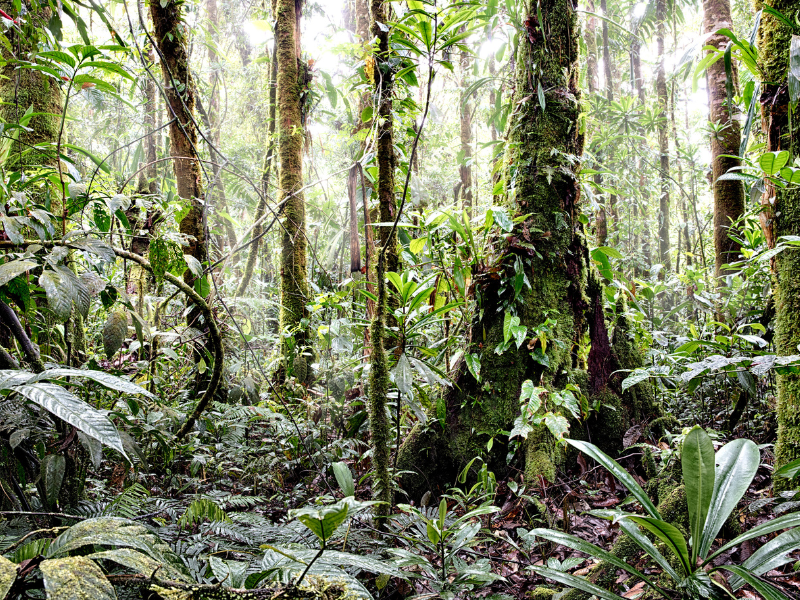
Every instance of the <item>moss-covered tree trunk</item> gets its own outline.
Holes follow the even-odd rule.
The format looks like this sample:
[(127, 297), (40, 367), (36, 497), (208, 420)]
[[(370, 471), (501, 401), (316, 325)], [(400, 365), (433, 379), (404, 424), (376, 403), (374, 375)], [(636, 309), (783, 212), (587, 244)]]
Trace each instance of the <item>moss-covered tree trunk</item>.
[[(789, 116), (789, 98), (786, 80), (788, 70), (791, 30), (770, 14), (763, 13), (758, 38), (760, 65), (764, 78), (761, 100), (762, 112), (762, 129), (767, 135), (767, 151), (789, 150), (792, 154), (791, 165), (800, 148), (800, 121), (796, 113)], [(775, 345), (777, 355), (795, 355), (800, 340), (800, 252), (790, 248), (773, 258), (773, 290), (775, 305)], [(778, 437), (775, 450), (776, 468), (800, 457), (800, 375), (792, 373), (778, 376), (778, 398), (777, 405)], [(762, 220), (768, 242), (773, 247), (778, 237), (786, 235), (800, 235), (800, 189), (794, 187), (776, 189), (769, 186), (764, 194)], [(771, 5), (793, 22), (800, 13), (800, 2), (796, 0), (777, 0)], [(775, 487), (787, 487), (790, 480), (776, 479)]]
[[(299, 349), (306, 345), (307, 335), (302, 321), (308, 317), (307, 247), (305, 205), (303, 192), (302, 153), (304, 142), (304, 125), (302, 117), (302, 92), (306, 85), (306, 70), (300, 59), (300, 23), (301, 7), (300, 0), (278, 0), (276, 5), (277, 90), (279, 181), (281, 200), (286, 202), (283, 207), (281, 264), (281, 329), (293, 336)], [(283, 345), (284, 358), (290, 359), (288, 344)]]
[[(577, 13), (571, 0), (544, 0), (539, 3), (526, 1), (527, 31), (520, 41), (516, 64), (515, 114), (506, 157), (507, 207), (516, 215), (528, 215), (506, 240), (494, 240), (497, 263), (475, 268), (474, 281), (478, 307), (466, 353), (475, 354), (482, 363), (478, 382), (462, 360), (456, 367), (455, 384), (446, 395), (447, 415), (443, 434), (437, 422), (429, 430), (417, 425), (402, 445), (397, 468), (420, 472), (422, 477), (407, 478), (404, 484), (413, 495), (428, 486), (447, 485), (453, 472), (477, 455), (484, 455), (488, 438), (498, 435), (489, 460), (492, 468), (504, 470), (506, 454), (501, 431), (509, 431), (519, 411), (520, 386), (527, 378), (555, 389), (565, 386), (576, 363), (575, 338), (584, 331), (586, 251), (582, 235), (577, 231), (576, 206), (580, 197), (575, 165), (568, 157), (582, 155), (584, 140), (577, 123), (579, 114)], [(555, 480), (552, 436), (541, 427), (528, 437), (526, 477), (535, 482), (541, 476)], [(529, 330), (518, 350), (514, 341), (503, 353), (496, 353), (504, 344), (504, 314), (514, 314)], [(549, 319), (553, 320), (545, 353), (532, 330)], [(515, 301), (513, 278), (518, 274), (527, 280)], [(540, 85), (547, 105), (543, 111), (536, 92)]]
[[(378, 181), (379, 217), (381, 223), (395, 222), (397, 216), (397, 209), (394, 192), (395, 182), (395, 159), (393, 141), (392, 95), (393, 91), (393, 66), (390, 59), (389, 32), (385, 24), (388, 19), (389, 3), (382, 0), (370, 0), (371, 32), (377, 39), (378, 43), (374, 58), (374, 78), (376, 98), (378, 105), (378, 114), (376, 151), (378, 164)], [(391, 272), (399, 272), (399, 255), (396, 230), (385, 226), (378, 228), (379, 245), (386, 248), (386, 271)]]
[[(744, 189), (741, 181), (718, 179), (731, 169), (741, 167), (741, 162), (738, 158), (741, 139), (738, 105), (733, 102), (728, 103), (726, 88), (727, 80), (725, 62), (718, 60), (707, 67), (707, 84), (709, 108), (709, 122), (716, 125), (711, 136), (712, 166), (714, 201), (714, 227), (715, 273), (718, 278), (723, 274), (722, 266), (737, 259), (740, 245), (727, 234), (731, 221), (737, 220), (744, 213)], [(723, 52), (729, 40), (726, 36), (715, 33), (722, 28), (733, 29), (730, 0), (703, 0), (704, 32), (712, 35), (706, 42)], [(731, 65), (735, 85), (737, 74), (736, 62)]]
[[(35, 114), (25, 129), (21, 131), (17, 142), (13, 144), (9, 157), (4, 166), (6, 173), (44, 167), (57, 167), (55, 144), (59, 133), (62, 110), (62, 94), (57, 82), (40, 71), (28, 68), (21, 68), (17, 60), (29, 60), (30, 53), (37, 50), (40, 30), (52, 15), (50, 7), (42, 7), (37, 4), (25, 7), (27, 12), (19, 27), (9, 28), (5, 33), (12, 48), (2, 47), (2, 57), (5, 62), (0, 70), (0, 96), (2, 100), (0, 115), (5, 123), (17, 123), (30, 107)], [(20, 15), (13, 1), (0, 0), (0, 9), (15, 18)]]
[(658, 125), (658, 132), (660, 163), (660, 195), (658, 216), (659, 260), (665, 269), (669, 269), (671, 265), (670, 252), (670, 179), (668, 124), (667, 120), (668, 98), (664, 61), (665, 57), (664, 42), (667, 9), (666, 0), (656, 0), (656, 25), (657, 59), (656, 84), (657, 100), (661, 118)]

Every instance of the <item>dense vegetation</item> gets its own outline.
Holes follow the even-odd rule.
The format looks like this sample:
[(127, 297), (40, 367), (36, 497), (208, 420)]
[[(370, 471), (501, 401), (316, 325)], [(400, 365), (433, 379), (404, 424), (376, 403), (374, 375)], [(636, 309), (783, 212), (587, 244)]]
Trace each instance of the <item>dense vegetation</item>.
[(800, 271), (800, 2), (570, 0), (237, 2), (226, 0), (0, 0), (0, 598), (322, 599), (797, 598), (800, 582)]

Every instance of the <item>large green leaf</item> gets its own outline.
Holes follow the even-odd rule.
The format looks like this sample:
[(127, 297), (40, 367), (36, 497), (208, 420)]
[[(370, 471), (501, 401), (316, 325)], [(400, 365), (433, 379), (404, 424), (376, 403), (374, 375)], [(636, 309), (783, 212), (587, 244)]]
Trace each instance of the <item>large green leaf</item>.
[[(800, 529), (792, 529), (779, 535), (757, 549), (741, 566), (757, 576), (783, 565), (793, 561), (787, 554), (800, 548)], [(735, 591), (744, 583), (737, 577), (732, 577), (728, 582)]]
[(775, 477), (782, 477), (790, 479), (794, 479), (800, 470), (800, 458), (792, 461), (784, 465), (775, 471), (774, 474)]
[(533, 529), (528, 534), (529, 537), (540, 537), (555, 543), (589, 555), (593, 558), (604, 560), (617, 567), (641, 579), (656, 591), (668, 598), (672, 598), (657, 586), (645, 575), (615, 555), (602, 549), (599, 547), (575, 536), (555, 530), (543, 529)]
[(764, 600), (789, 600), (789, 598), (780, 590), (771, 584), (759, 578), (743, 567), (736, 565), (723, 565), (718, 568), (720, 570), (726, 570), (734, 574), (739, 579), (750, 585)]
[(685, 437), (682, 448), (682, 472), (687, 498), (692, 543), (691, 564), (695, 563), (698, 549), (712, 497), (715, 480), (715, 459), (713, 443), (709, 435), (700, 426), (695, 426)]
[(622, 597), (579, 577), (545, 567), (533, 565), (527, 568), (542, 576), (567, 586), (577, 589), (606, 600), (624, 600)]
[(307, 527), (320, 539), (323, 544), (330, 538), (333, 533), (344, 521), (347, 518), (349, 510), (348, 504), (344, 502), (340, 502), (326, 507), (318, 508), (306, 507), (293, 511), (291, 514)]
[(45, 491), (45, 504), (48, 509), (53, 509), (56, 507), (62, 485), (66, 467), (66, 460), (64, 456), (59, 454), (52, 454), (45, 456), (41, 463), (40, 469)]
[(790, 157), (790, 153), (786, 150), (776, 152), (768, 152), (762, 155), (759, 159), (759, 164), (763, 172), (767, 175), (773, 175), (786, 165)]
[(578, 440), (566, 439), (565, 441), (577, 449), (586, 454), (598, 462), (620, 481), (628, 490), (642, 505), (649, 515), (657, 519), (661, 519), (656, 507), (652, 502), (647, 494), (624, 468), (598, 448), (590, 443)]
[(44, 560), (40, 565), (48, 600), (75, 600), (79, 598), (90, 598), (94, 600), (116, 600), (116, 595), (113, 587), (96, 564), (90, 559), (80, 556)]
[(745, 493), (757, 471), (760, 461), (760, 453), (755, 443), (750, 440), (738, 439), (728, 443), (717, 452), (715, 457), (716, 471), (713, 494), (711, 499), (709, 513), (699, 541), (699, 550), (698, 554), (702, 559), (707, 555), (715, 538), (721, 529), (728, 517)]
[(626, 519), (622, 519), (619, 523), (621, 529), (643, 549), (664, 571), (676, 582), (680, 581), (681, 577), (674, 569), (666, 557), (663, 556), (648, 537), (633, 523)]
[(129, 394), (143, 395), (153, 399), (157, 398), (145, 389), (138, 385), (132, 382), (117, 376), (101, 371), (67, 368), (57, 368), (53, 369), (49, 369), (37, 375), (34, 381), (46, 379), (52, 379), (60, 377), (79, 377), (91, 379), (110, 389)]
[(0, 555), (0, 599), (4, 599), (15, 582), (17, 575), (17, 565)]
[(110, 314), (103, 328), (102, 336), (105, 352), (109, 360), (112, 358), (121, 347), (127, 337), (128, 325), (128, 321), (127, 314), (122, 311), (115, 311)]
[(748, 540), (772, 533), (779, 530), (800, 526), (800, 512), (796, 512), (779, 517), (755, 527), (735, 538), (718, 549), (706, 559), (703, 564), (707, 564), (718, 555)]
[(71, 286), (64, 282), (59, 274), (53, 271), (45, 270), (39, 278), (39, 285), (45, 290), (49, 307), (57, 319), (63, 322), (70, 316), (72, 310), (73, 300), (71, 293)]
[[(108, 560), (133, 570), (143, 575), (150, 576), (157, 570), (163, 570), (165, 567), (163, 563), (150, 557), (140, 551), (130, 548), (114, 548), (116, 549), (97, 552), (91, 554), (86, 557), (96, 560)], [(176, 580), (189, 582), (193, 580), (180, 571), (173, 569), (167, 566), (168, 575)]]
[(117, 429), (104, 413), (91, 406), (63, 388), (54, 384), (41, 382), (17, 386), (13, 390), (27, 399), (42, 407), (64, 421), (74, 426), (85, 434), (114, 449), (127, 458)]
[(38, 266), (36, 262), (28, 260), (15, 260), (10, 262), (0, 265), (0, 286), (7, 284), (9, 282), (21, 274)]
[(690, 574), (693, 570), (690, 565), (690, 560), (689, 553), (685, 538), (676, 527), (662, 520), (651, 517), (627, 516), (626, 514), (625, 518), (629, 519), (649, 531), (661, 540), (679, 559), (686, 575)]
[(353, 477), (349, 467), (345, 462), (336, 462), (331, 465), (337, 482), (345, 496), (355, 496), (355, 487)]

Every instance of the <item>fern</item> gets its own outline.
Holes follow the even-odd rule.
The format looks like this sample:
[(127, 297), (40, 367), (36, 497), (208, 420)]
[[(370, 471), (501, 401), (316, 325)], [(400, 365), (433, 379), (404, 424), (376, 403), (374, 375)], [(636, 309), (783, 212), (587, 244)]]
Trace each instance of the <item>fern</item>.
[(123, 491), (116, 499), (106, 506), (102, 512), (102, 516), (115, 516), (132, 519), (142, 513), (142, 509), (150, 495), (149, 491), (137, 482), (132, 485)]
[(211, 498), (200, 498), (192, 502), (180, 518), (178, 523), (181, 528), (193, 525), (201, 522), (207, 519), (210, 521), (231, 521), (225, 511), (221, 508)]

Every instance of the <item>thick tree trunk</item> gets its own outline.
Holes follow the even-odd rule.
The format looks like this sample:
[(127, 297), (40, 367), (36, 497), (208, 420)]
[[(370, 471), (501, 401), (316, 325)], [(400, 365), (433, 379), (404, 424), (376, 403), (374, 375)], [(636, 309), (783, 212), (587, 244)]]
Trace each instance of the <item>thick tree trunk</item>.
[[(741, 181), (719, 181), (719, 177), (730, 170), (741, 166), (741, 161), (737, 158), (741, 141), (739, 113), (736, 103), (727, 103), (726, 83), (727, 79), (724, 60), (717, 60), (707, 68), (707, 82), (709, 109), (709, 121), (717, 126), (711, 136), (712, 169), (714, 200), (714, 226), (715, 274), (720, 284), (724, 284), (724, 274), (723, 265), (737, 259), (740, 245), (728, 236), (728, 229), (732, 221), (737, 220), (744, 212), (744, 189)], [(732, 29), (733, 25), (731, 13), (730, 0), (703, 0), (704, 32), (713, 33), (723, 28)], [(729, 39), (721, 34), (710, 37), (706, 43), (724, 51)], [(736, 86), (737, 68), (734, 61), (731, 66), (735, 91)]]
[(666, 15), (666, 0), (656, 0), (656, 22), (657, 56), (656, 88), (658, 105), (661, 115), (658, 127), (658, 131), (660, 162), (660, 178), (661, 184), (658, 217), (659, 259), (665, 270), (669, 270), (671, 266), (670, 251), (670, 186), (669, 175), (670, 171), (669, 158), (669, 146), (667, 117), (668, 101), (664, 61), (665, 57), (664, 42)]
[[(800, 147), (800, 119), (789, 119), (789, 97), (786, 80), (789, 57), (789, 48), (792, 32), (772, 15), (765, 12), (762, 16), (758, 37), (760, 64), (764, 77), (761, 99), (762, 113), (762, 129), (767, 135), (767, 151), (787, 150), (792, 152), (791, 165)], [(773, 258), (773, 292), (775, 303), (775, 345), (777, 355), (795, 355), (800, 340), (800, 253), (791, 248)], [(793, 373), (778, 375), (778, 396), (777, 405), (778, 437), (775, 449), (775, 469), (800, 457), (800, 375)], [(800, 191), (795, 187), (780, 189), (768, 187), (762, 200), (763, 207), (762, 220), (768, 242), (773, 247), (778, 237), (786, 235), (800, 235)], [(796, 0), (777, 0), (771, 5), (793, 23), (800, 13), (800, 2)], [(777, 488), (787, 488), (790, 483), (788, 479), (776, 478), (773, 485)]]
[[(300, 58), (300, 0), (278, 0), (276, 6), (277, 86), (279, 187), (285, 201), (281, 261), (281, 329), (294, 336), (298, 352), (307, 344), (307, 334), (302, 321), (308, 317), (307, 246), (305, 205), (303, 192), (302, 155), (305, 128), (302, 116), (302, 93), (307, 84), (308, 73), (305, 65)], [(288, 345), (284, 344), (283, 352), (286, 359), (290, 359)]]
[(472, 94), (466, 94), (470, 81), (469, 73), (472, 65), (469, 52), (463, 50), (460, 57), (461, 77), (460, 120), (460, 135), (462, 162), (459, 168), (461, 187), (461, 196), (463, 203), (463, 208), (471, 218), (473, 205), (472, 158), (472, 117), (473, 107)]
[[(393, 88), (392, 65), (390, 61), (389, 33), (384, 24), (387, 22), (389, 4), (383, 0), (371, 0), (370, 4), (372, 33), (378, 40), (378, 50), (375, 55), (374, 78), (376, 96), (378, 104), (377, 144), (379, 217), (382, 223), (395, 222), (397, 215), (397, 208), (394, 194), (395, 180), (395, 160), (393, 142), (392, 92)], [(396, 229), (393, 234), (391, 227), (383, 226), (378, 229), (380, 246), (386, 248), (386, 272), (399, 272), (399, 255)]]
[[(30, 53), (36, 50), (39, 33), (36, 29), (37, 24), (50, 18), (50, 8), (36, 8), (40, 15), (26, 15), (22, 23), (22, 32), (14, 26), (6, 31), (13, 53), (4, 45), (2, 49), (2, 57), (5, 62), (0, 71), (0, 100), (0, 117), (7, 123), (18, 123), (30, 106), (35, 114), (12, 147), (4, 168), (7, 173), (13, 171), (24, 171), (34, 168), (58, 166), (55, 145), (59, 133), (62, 110), (62, 93), (58, 85), (52, 78), (37, 70), (19, 67), (15, 60), (28, 60)], [(20, 16), (11, 0), (0, 0), (0, 8), (13, 17)], [(54, 144), (49, 149), (47, 144)], [(54, 215), (59, 212), (53, 209)]]
[[(570, 0), (544, 0), (539, 4), (526, 4), (528, 29), (518, 49), (514, 106), (518, 106), (510, 131), (507, 180), (517, 183), (507, 190), (507, 204), (514, 213), (530, 215), (507, 240), (495, 240), (497, 255), (505, 257), (500, 263), (475, 269), (474, 284), (481, 310), (471, 327), (471, 339), (465, 353), (477, 354), (481, 363), (481, 382), (476, 380), (461, 360), (456, 366), (455, 385), (446, 394), (447, 414), (444, 433), (435, 421), (429, 430), (417, 425), (400, 449), (398, 469), (421, 472), (422, 477), (409, 477), (402, 485), (413, 495), (450, 479), (448, 475), (474, 457), (485, 454), (486, 440), (510, 429), (518, 413), (521, 385), (527, 378), (558, 389), (566, 384), (576, 360), (574, 348), (576, 337), (584, 331), (584, 312), (589, 306), (583, 290), (586, 276), (586, 250), (582, 235), (577, 232), (575, 216), (579, 193), (576, 166), (563, 159), (563, 155), (581, 156), (584, 138), (576, 124), (580, 110), (578, 79), (577, 14)], [(552, 455), (555, 451), (552, 437), (543, 427), (528, 436), (526, 478), (535, 483), (540, 476), (555, 480)], [(518, 350), (514, 342), (500, 354), (494, 352), (504, 345), (503, 325), (505, 312), (516, 315), (527, 329), (527, 337)], [(554, 320), (544, 355), (531, 331), (549, 318)], [(496, 440), (488, 460), (492, 468), (503, 471), (507, 446)], [(523, 274), (529, 283), (515, 300), (513, 286), (500, 283), (515, 273)], [(547, 108), (543, 111), (537, 99), (537, 86), (543, 86)]]

